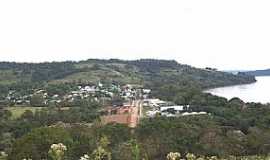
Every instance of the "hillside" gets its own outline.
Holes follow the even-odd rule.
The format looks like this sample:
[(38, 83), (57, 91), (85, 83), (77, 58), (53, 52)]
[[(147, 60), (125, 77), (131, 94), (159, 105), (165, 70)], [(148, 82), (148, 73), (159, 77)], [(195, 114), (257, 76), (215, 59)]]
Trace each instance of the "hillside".
[(5, 85), (12, 85), (24, 82), (36, 83), (41, 84), (40, 82), (53, 84), (64, 83), (96, 83), (100, 81), (104, 83), (118, 83), (122, 84), (133, 83), (149, 85), (177, 83), (180, 85), (190, 84), (191, 83), (200, 86), (201, 88), (205, 88), (255, 82), (255, 78), (252, 76), (248, 76), (243, 74), (235, 75), (228, 73), (210, 70), (196, 68), (186, 65), (180, 64), (175, 61), (161, 60), (145, 59), (133, 61), (126, 61), (114, 59), (106, 60), (90, 59), (85, 61), (75, 62), (68, 61), (68, 62), (38, 63), (18, 63), (0, 62), (0, 84)]

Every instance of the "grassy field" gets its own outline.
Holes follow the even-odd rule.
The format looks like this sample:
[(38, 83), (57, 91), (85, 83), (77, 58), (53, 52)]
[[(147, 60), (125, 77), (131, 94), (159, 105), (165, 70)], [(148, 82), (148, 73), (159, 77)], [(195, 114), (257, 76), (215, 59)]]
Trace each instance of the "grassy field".
[(26, 110), (30, 110), (30, 111), (34, 112), (38, 110), (42, 109), (42, 107), (8, 107), (7, 110), (9, 110), (12, 114), (12, 119), (16, 119), (21, 117), (21, 116)]
[(82, 81), (80, 82), (91, 83), (96, 83), (102, 81), (110, 82), (115, 81), (124, 84), (130, 84), (128, 83), (134, 84), (141, 83), (141, 80), (137, 75), (123, 72), (119, 72), (114, 70), (107, 70), (103, 69), (105, 70), (90, 71), (92, 70), (81, 72), (75, 73), (71, 75), (64, 77), (66, 78), (54, 80), (50, 82), (54, 84), (66, 82), (68, 83)]

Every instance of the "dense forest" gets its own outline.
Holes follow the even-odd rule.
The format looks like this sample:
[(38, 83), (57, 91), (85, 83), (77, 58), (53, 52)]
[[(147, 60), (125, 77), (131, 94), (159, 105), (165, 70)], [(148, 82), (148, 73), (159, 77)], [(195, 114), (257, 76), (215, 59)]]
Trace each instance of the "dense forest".
[(175, 61), (157, 60), (148, 59), (133, 61), (124, 61), (115, 59), (109, 60), (101, 60), (91, 59), (86, 61), (74, 62), (63, 62), (32, 64), (12, 63), (4, 62), (0, 63), (0, 88), (3, 95), (11, 90), (15, 90), (19, 92), (27, 92), (36, 88), (46, 89), (50, 94), (66, 92), (79, 84), (93, 84), (99, 82), (105, 83), (134, 84), (140, 84), (152, 89), (151, 96), (179, 104), (190, 104), (189, 112), (207, 112), (207, 115), (174, 117), (157, 116), (153, 118), (143, 118), (135, 129), (128, 126), (114, 123), (105, 125), (101, 124), (100, 119), (102, 104), (96, 102), (91, 98), (80, 100), (76, 106), (65, 109), (58, 106), (47, 106), (35, 111), (27, 110), (20, 116), (14, 118), (14, 113), (7, 109), (9, 105), (0, 105), (0, 159), (17, 160), (27, 159), (38, 160), (44, 159), (61, 160), (93, 159), (98, 160), (157, 160), (170, 159), (170, 154), (177, 156), (174, 160), (179, 159), (178, 153), (182, 155), (187, 155), (187, 159), (192, 158), (191, 152), (202, 158), (216, 156), (220, 158), (255, 156), (255, 159), (263, 159), (270, 153), (270, 108), (269, 104), (251, 103), (245, 103), (240, 98), (227, 99), (202, 92), (203, 89), (220, 86), (249, 83), (256, 81), (254, 77), (242, 73), (235, 75), (217, 71), (210, 68), (200, 69), (180, 64)]

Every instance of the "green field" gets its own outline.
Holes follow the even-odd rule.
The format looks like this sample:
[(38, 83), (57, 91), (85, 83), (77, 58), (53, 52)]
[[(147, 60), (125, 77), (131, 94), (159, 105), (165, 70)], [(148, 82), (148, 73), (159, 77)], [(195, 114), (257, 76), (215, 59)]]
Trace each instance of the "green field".
[(122, 68), (121, 72), (108, 68), (102, 68), (104, 69), (97, 70), (93, 70), (89, 69), (86, 71), (75, 73), (65, 77), (65, 78), (55, 80), (51, 81), (50, 82), (54, 84), (66, 82), (67, 83), (77, 82), (79, 81), (87, 83), (96, 83), (100, 81), (104, 81), (110, 83), (111, 83), (114, 81), (118, 82), (122, 84), (130, 84), (128, 83), (135, 84), (141, 84), (141, 78), (137, 75), (133, 73), (128, 73)]
[(29, 111), (36, 112), (38, 110), (42, 109), (42, 107), (8, 107), (7, 110), (9, 110), (12, 114), (12, 119), (16, 119), (21, 117), (21, 115), (27, 110), (31, 110)]

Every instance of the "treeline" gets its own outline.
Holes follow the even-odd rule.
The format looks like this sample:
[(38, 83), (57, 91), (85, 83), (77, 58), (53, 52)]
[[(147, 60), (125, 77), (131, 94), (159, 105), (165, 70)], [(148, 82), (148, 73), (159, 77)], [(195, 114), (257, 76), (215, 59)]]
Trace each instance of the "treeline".
[(36, 68), (32, 70), (32, 82), (48, 81), (58, 79), (63, 78), (74, 73), (79, 72), (79, 69), (75, 68), (76, 67), (72, 64), (74, 63), (66, 62), (63, 62), (59, 63), (45, 63), (38, 65), (36, 65), (38, 66), (33, 68)]
[(182, 66), (175, 61), (173, 60), (164, 60), (146, 59), (141, 59), (143, 60), (139, 60), (127, 62), (128, 64), (133, 65), (140, 69), (140, 71), (144, 73), (147, 72), (152, 73), (156, 73), (161, 71), (165, 69), (171, 69), (169, 70), (179, 69), (180, 66)]
[(198, 116), (174, 118), (158, 117), (159, 118), (145, 119), (136, 129), (131, 129), (124, 125), (116, 124), (102, 125), (98, 122), (93, 123), (90, 127), (86, 124), (77, 124), (59, 123), (55, 125), (33, 129), (19, 138), (15, 140), (9, 153), (8, 159), (15, 160), (20, 160), (26, 157), (36, 160), (43, 159), (48, 159), (48, 151), (51, 145), (57, 143), (63, 143), (67, 145), (68, 151), (65, 159), (69, 160), (77, 159), (86, 154), (91, 155), (99, 144), (99, 140), (103, 137), (107, 137), (109, 142), (106, 150), (110, 152), (113, 160), (120, 160), (133, 159), (136, 152), (138, 159), (163, 160), (169, 152), (179, 152), (183, 155), (190, 153), (203, 156), (216, 156), (225, 158), (231, 155), (240, 156), (260, 155), (265, 157), (269, 152), (268, 142), (270, 134), (269, 130), (256, 127), (251, 127), (246, 134), (238, 130), (231, 127), (221, 125), (214, 117), (206, 115), (207, 116)]
[(0, 65), (0, 70), (12, 70), (14, 75), (19, 75), (20, 80), (23, 80), (25, 76), (29, 75), (30, 77), (31, 82), (37, 82), (48, 81), (52, 80), (66, 77), (66, 76), (80, 71), (74, 66), (74, 62), (61, 62), (41, 63), (25, 63), (5, 62), (1, 62)]

